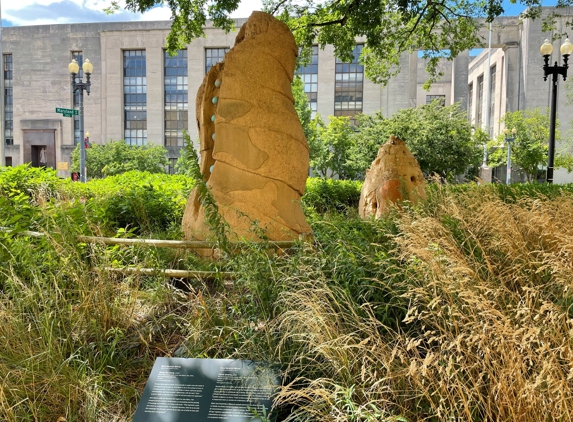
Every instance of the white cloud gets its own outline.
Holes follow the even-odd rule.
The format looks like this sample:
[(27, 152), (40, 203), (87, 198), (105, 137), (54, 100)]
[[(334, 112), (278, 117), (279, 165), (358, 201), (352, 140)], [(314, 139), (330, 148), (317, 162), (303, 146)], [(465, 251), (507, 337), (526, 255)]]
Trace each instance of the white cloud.
[[(16, 26), (71, 23), (143, 20), (147, 21), (158, 20), (170, 20), (171, 12), (169, 8), (164, 6), (154, 8), (143, 14), (129, 12), (121, 10), (112, 15), (106, 15), (102, 10), (110, 5), (111, 0), (2, 0), (2, 19)], [(262, 10), (262, 0), (242, 0), (237, 11), (232, 14), (232, 18), (248, 18), (253, 10)]]
[(167, 7), (157, 7), (150, 10), (142, 14), (140, 19), (144, 21), (148, 21), (171, 20), (171, 10)]
[(263, 6), (261, 0), (242, 0), (237, 10), (231, 14), (231, 18), (248, 18), (252, 12), (258, 10), (258, 11), (262, 10)]

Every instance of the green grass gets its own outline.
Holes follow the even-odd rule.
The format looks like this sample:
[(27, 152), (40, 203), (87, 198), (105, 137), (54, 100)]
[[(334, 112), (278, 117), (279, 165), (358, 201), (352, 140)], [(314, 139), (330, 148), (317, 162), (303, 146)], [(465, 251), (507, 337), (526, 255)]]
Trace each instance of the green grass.
[[(239, 252), (230, 254), (225, 261), (206, 261), (191, 254), (151, 248), (78, 244), (77, 234), (159, 237), (179, 237), (176, 222), (191, 184), (176, 177), (129, 174), (81, 185), (63, 181), (31, 168), (0, 172), (0, 226), (13, 228), (17, 232), (0, 234), (0, 421), (130, 421), (156, 356), (239, 358), (277, 362), (283, 367), (285, 383), (275, 402), (283, 421), (315, 421), (570, 420), (573, 416), (573, 340), (571, 336), (573, 261), (573, 195), (571, 186), (521, 185), (430, 185), (427, 204), (393, 210), (381, 221), (358, 219), (355, 201), (360, 184), (309, 181), (309, 195), (303, 201), (315, 237), (283, 253), (270, 253), (264, 244), (245, 243)], [(110, 266), (220, 270), (236, 272), (237, 280), (189, 280), (182, 291), (161, 277), (123, 276), (104, 270)], [(130, 221), (108, 217), (113, 202), (125, 205)], [(47, 234), (42, 238), (31, 238), (17, 233), (27, 228)], [(150, 204), (133, 205), (144, 189)]]

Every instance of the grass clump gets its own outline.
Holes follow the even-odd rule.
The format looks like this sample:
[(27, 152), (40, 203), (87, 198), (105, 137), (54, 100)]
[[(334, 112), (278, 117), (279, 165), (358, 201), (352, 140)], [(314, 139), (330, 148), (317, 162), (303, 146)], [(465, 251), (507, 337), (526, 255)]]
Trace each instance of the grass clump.
[[(254, 359), (278, 363), (284, 371), (284, 384), (274, 404), (281, 421), (397, 421), (570, 420), (573, 416), (573, 285), (573, 194), (570, 187), (523, 186), (429, 185), (427, 203), (393, 209), (383, 220), (361, 220), (348, 204), (323, 207), (305, 204), (314, 237), (283, 253), (269, 253), (266, 243), (244, 243), (223, 261), (206, 263), (193, 256), (140, 248), (92, 246), (75, 242), (76, 233), (113, 231), (119, 236), (133, 236), (147, 231), (106, 223), (91, 208), (90, 183), (80, 187), (84, 201), (55, 183), (52, 198), (43, 202), (15, 188), (0, 195), (0, 225), (24, 228), (30, 222), (48, 236), (38, 239), (0, 232), (0, 420), (10, 420), (125, 421), (130, 420), (156, 356)], [(236, 280), (186, 280), (181, 291), (163, 277), (119, 276), (105, 269), (110, 266), (201, 268), (235, 272)], [(128, 191), (137, 183), (134, 176), (120, 189)], [(110, 179), (101, 190), (108, 190), (119, 181)]]

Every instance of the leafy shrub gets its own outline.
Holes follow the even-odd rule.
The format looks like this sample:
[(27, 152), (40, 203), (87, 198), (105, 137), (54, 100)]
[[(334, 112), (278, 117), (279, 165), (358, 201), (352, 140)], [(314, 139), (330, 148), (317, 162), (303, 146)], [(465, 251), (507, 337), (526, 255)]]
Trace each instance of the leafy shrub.
[(112, 229), (129, 227), (138, 228), (140, 232), (152, 232), (165, 231), (180, 225), (187, 199), (194, 183), (191, 179), (181, 175), (153, 174), (145, 172), (131, 171), (120, 175), (108, 177), (104, 179), (93, 180), (88, 183), (90, 200), (88, 206), (95, 220), (105, 224)]
[(306, 189), (305, 195), (302, 198), (302, 203), (305, 208), (314, 210), (319, 213), (334, 211), (342, 212), (350, 208), (357, 208), (359, 202), (362, 185), (361, 181), (339, 180), (316, 178), (307, 178)]
[[(152, 173), (165, 173), (165, 167), (168, 163), (167, 156), (167, 151), (163, 146), (157, 145), (131, 146), (125, 143), (125, 141), (111, 141), (103, 145), (93, 144), (86, 150), (86, 164), (88, 177), (93, 178), (101, 178), (107, 176), (120, 174), (132, 170), (146, 171)], [(78, 144), (72, 154), (72, 163), (71, 167), (72, 171), (79, 171), (79, 161), (80, 153)]]
[(32, 199), (37, 200), (43, 200), (48, 199), (55, 195), (58, 190), (59, 192), (62, 181), (57, 175), (57, 171), (47, 168), (38, 168), (29, 166), (29, 163), (14, 167), (0, 167), (0, 195), (5, 195), (9, 192), (19, 191), (27, 195)]
[(193, 179), (180, 175), (154, 174), (146, 172), (132, 171), (102, 179), (95, 179), (85, 183), (72, 182), (71, 180), (58, 178), (54, 170), (35, 168), (25, 165), (16, 167), (0, 167), (0, 192), (2, 217), (0, 225), (15, 227), (17, 221), (19, 227), (31, 230), (42, 214), (37, 206), (44, 206), (44, 213), (48, 213), (53, 220), (60, 221), (58, 217), (73, 216), (76, 225), (86, 227), (87, 219), (92, 224), (107, 232), (115, 233), (118, 228), (136, 228), (140, 233), (160, 232), (173, 229), (177, 232), (188, 196), (194, 185)]

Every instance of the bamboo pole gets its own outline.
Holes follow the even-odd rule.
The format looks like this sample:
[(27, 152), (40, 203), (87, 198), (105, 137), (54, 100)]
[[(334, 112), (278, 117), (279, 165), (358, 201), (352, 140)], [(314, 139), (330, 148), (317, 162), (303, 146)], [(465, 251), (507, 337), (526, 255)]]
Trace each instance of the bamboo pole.
[(186, 270), (164, 269), (142, 268), (124, 267), (126, 268), (104, 267), (105, 271), (120, 273), (154, 275), (163, 275), (167, 277), (180, 278), (195, 278), (214, 279), (218, 277), (226, 279), (232, 279), (236, 278), (236, 274), (231, 272), (201, 271)]
[[(14, 233), (26, 236), (34, 237), (38, 238), (43, 237), (46, 235), (43, 233), (38, 232), (25, 230), (23, 231), (17, 231)], [(0, 227), (0, 231), (7, 233), (11, 233), (15, 231), (14, 230), (5, 228), (4, 227)]]
[[(77, 237), (78, 241), (88, 243), (94, 243), (110, 245), (133, 245), (150, 246), (180, 249), (210, 249), (214, 246), (211, 243), (203, 241), (184, 241), (172, 240), (150, 239), (138, 239), (116, 238), (88, 236), (81, 235)], [(296, 241), (269, 241), (269, 247), (274, 248), (289, 248), (295, 245)], [(16, 234), (33, 237), (43, 237), (45, 233), (30, 231), (17, 231)], [(13, 229), (0, 228), (0, 230), (9, 233), (13, 232)], [(237, 248), (242, 244), (240, 243), (231, 243), (232, 247)]]
[[(84, 236), (78, 236), (78, 240), (87, 243), (101, 243), (111, 245), (140, 245), (162, 247), (169, 248), (190, 249), (201, 248), (208, 249), (213, 247), (213, 244), (205, 241), (188, 241), (168, 240), (146, 239), (137, 239), (115, 238), (102, 237)], [(286, 248), (293, 247), (296, 242), (292, 241), (269, 241), (269, 246), (273, 248)], [(239, 247), (242, 243), (231, 243), (231, 246), (235, 247)]]

